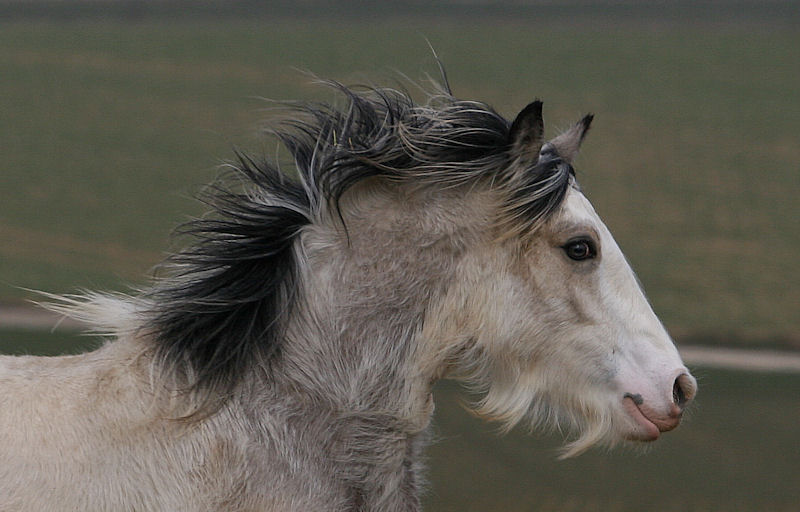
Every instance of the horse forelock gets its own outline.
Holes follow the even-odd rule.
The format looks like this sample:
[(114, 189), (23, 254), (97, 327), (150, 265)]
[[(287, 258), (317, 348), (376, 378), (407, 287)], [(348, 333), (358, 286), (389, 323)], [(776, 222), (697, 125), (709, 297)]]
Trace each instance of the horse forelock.
[(510, 235), (533, 229), (560, 205), (573, 179), (572, 167), (556, 155), (549, 155), (530, 167), (521, 166), (509, 148), (509, 122), (485, 103), (458, 100), (447, 92), (429, 96), (427, 104), (417, 104), (405, 93), (392, 89), (372, 88), (356, 89), (330, 82), (346, 99), (342, 107), (320, 103), (288, 103), (288, 116), (268, 131), (288, 149), (297, 172), (294, 177), (283, 173), (275, 164), (239, 154), (237, 161), (228, 165), (228, 178), (211, 185), (201, 199), (212, 207), (211, 215), (189, 222), (178, 231), (193, 238), (191, 245), (169, 258), (162, 267), (164, 275), (145, 296), (151, 306), (146, 326), (157, 340), (157, 357), (165, 369), (181, 375), (188, 389), (224, 396), (236, 387), (249, 364), (270, 359), (279, 351), (283, 332), (301, 286), (297, 271), (304, 262), (295, 242), (305, 226), (319, 222), (326, 216), (341, 215), (338, 202), (357, 183), (373, 177), (428, 187), (452, 188), (484, 181), (501, 192), (505, 200), (497, 222)]

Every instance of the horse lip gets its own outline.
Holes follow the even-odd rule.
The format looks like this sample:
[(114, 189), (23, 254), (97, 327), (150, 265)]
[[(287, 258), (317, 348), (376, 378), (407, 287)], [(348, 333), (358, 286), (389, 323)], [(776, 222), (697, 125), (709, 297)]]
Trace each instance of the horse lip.
[(636, 430), (629, 432), (626, 437), (630, 440), (639, 441), (654, 441), (658, 439), (662, 430), (657, 424), (646, 416), (639, 406), (643, 403), (641, 395), (634, 395), (627, 392), (623, 399), (623, 406), (627, 414), (635, 423), (637, 427)]

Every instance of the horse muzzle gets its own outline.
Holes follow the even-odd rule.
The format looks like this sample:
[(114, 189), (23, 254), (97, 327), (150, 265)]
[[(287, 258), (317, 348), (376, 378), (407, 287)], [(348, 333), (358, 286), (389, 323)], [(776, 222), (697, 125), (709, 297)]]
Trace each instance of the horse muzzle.
[(671, 381), (671, 387), (664, 386), (671, 391), (664, 393), (658, 393), (650, 397), (644, 394), (627, 392), (623, 394), (622, 405), (628, 417), (633, 423), (633, 429), (627, 433), (626, 438), (630, 440), (641, 441), (656, 441), (662, 432), (673, 430), (680, 424), (683, 412), (696, 394), (697, 388), (696, 381), (685, 368)]

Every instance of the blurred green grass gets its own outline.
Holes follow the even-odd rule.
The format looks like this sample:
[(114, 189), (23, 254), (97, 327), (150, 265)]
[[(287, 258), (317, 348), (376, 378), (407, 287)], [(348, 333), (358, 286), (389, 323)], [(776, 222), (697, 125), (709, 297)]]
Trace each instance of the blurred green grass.
[(43, 331), (38, 329), (20, 328), (0, 328), (0, 354), (13, 355), (52, 356), (78, 354), (97, 348), (102, 343), (101, 339), (95, 336), (84, 335), (76, 331), (64, 330)]
[(440, 440), (429, 449), (432, 487), (427, 502), (429, 510), (446, 511), (502, 510), (507, 511), (766, 511), (794, 511), (800, 501), (800, 449), (796, 446), (797, 428), (790, 416), (800, 408), (800, 375), (746, 373), (698, 368), (693, 371), (700, 379), (700, 394), (681, 427), (664, 435), (645, 451), (621, 448), (608, 452), (596, 450), (566, 461), (556, 461), (559, 436), (531, 436), (519, 429), (504, 437), (495, 436), (496, 427), (471, 417), (458, 405), (461, 395), (453, 383), (442, 383), (437, 393), (435, 422)]
[(279, 99), (332, 99), (330, 92), (314, 86), (296, 67), (348, 82), (398, 83), (397, 69), (416, 79), (436, 71), (426, 37), (444, 59), (456, 96), (487, 101), (509, 117), (534, 98), (543, 98), (550, 135), (590, 110), (598, 116), (577, 167), (583, 186), (637, 270), (657, 312), (676, 336), (732, 342), (799, 344), (800, 267), (795, 263), (800, 245), (800, 147), (797, 137), (800, 115), (800, 50), (796, 29), (679, 24), (655, 28), (637, 24), (559, 25), (533, 21), (424, 20), (411, 17), (384, 21), (279, 19), (274, 21), (112, 22), (5, 22), (0, 31), (0, 102), (0, 140), (4, 149), (0, 189), (0, 299), (20, 299), (27, 294), (14, 286), (61, 292), (82, 288), (124, 289), (127, 283), (139, 284), (169, 246), (170, 229), (201, 209), (189, 198), (197, 187), (211, 179), (218, 163), (231, 157), (233, 145), (273, 154), (275, 145), (256, 136), (267, 104), (257, 96)]

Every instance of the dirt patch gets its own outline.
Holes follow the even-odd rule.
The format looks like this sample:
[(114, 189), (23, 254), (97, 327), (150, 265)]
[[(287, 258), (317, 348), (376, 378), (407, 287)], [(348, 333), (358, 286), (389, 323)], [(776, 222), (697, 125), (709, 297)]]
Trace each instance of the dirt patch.
[(703, 346), (680, 346), (680, 352), (687, 365), (694, 366), (714, 367), (752, 371), (777, 372), (800, 372), (800, 353), (787, 351), (745, 349)]

